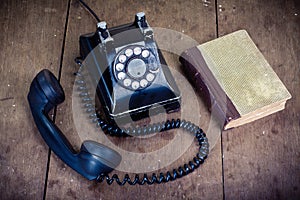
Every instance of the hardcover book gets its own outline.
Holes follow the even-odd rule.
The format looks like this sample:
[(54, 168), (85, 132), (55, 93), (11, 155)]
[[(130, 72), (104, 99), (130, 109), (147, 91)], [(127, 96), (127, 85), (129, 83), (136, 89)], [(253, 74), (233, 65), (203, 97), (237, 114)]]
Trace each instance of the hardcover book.
[(245, 30), (240, 30), (208, 42), (189, 49), (181, 54), (180, 61), (183, 65), (183, 69), (196, 89), (199, 91), (204, 100), (217, 118), (223, 125), (224, 130), (239, 126), (253, 121), (284, 109), (286, 101), (292, 97), (286, 88)]

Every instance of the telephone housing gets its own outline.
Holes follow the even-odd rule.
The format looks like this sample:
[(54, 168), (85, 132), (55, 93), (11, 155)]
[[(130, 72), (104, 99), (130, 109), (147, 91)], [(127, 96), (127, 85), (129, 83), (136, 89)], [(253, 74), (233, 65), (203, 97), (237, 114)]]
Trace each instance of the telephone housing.
[(92, 84), (95, 84), (96, 93), (95, 98), (96, 108), (97, 112), (101, 106), (107, 119), (113, 122), (117, 119), (130, 119), (137, 120), (149, 116), (149, 110), (155, 113), (165, 110), (168, 113), (180, 110), (180, 92), (162, 54), (155, 41), (153, 35), (153, 31), (146, 20), (145, 14), (142, 12), (135, 15), (135, 19), (133, 23), (123, 25), (111, 28), (107, 28), (106, 22), (99, 22), (95, 33), (84, 34), (80, 36), (80, 54), (85, 63), (83, 66), (87, 68)]

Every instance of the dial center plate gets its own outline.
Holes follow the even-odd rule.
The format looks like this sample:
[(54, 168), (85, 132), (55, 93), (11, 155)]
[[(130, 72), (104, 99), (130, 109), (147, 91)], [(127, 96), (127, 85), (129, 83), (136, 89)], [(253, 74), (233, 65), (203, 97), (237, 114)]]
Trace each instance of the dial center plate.
[(127, 70), (130, 76), (132, 76), (134, 78), (138, 78), (142, 77), (146, 73), (147, 67), (144, 61), (140, 59), (133, 59), (129, 61), (127, 68)]

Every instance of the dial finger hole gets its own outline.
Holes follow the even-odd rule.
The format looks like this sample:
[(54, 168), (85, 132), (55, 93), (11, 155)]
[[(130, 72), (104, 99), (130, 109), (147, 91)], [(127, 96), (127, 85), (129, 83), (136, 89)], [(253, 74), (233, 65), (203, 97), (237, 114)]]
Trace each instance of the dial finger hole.
[(125, 54), (127, 57), (131, 57), (133, 54), (133, 50), (131, 49), (126, 49)]
[(125, 79), (123, 82), (124, 86), (128, 87), (129, 86), (130, 86), (132, 81), (129, 79)]
[(143, 50), (139, 47), (135, 47), (133, 51), (135, 55), (140, 55), (142, 51)]
[(126, 75), (124, 72), (120, 72), (120, 74), (119, 72), (117, 76), (119, 80), (121, 80), (125, 79)]
[(144, 88), (145, 87), (148, 85), (148, 81), (144, 79), (143, 78), (140, 82), (140, 86)]
[(126, 61), (127, 57), (124, 55), (120, 55), (119, 58), (119, 62), (124, 63)]
[(149, 73), (146, 75), (146, 79), (151, 82), (152, 81), (154, 80), (155, 76), (153, 74)]
[(120, 63), (119, 62), (116, 66), (117, 71), (122, 71), (124, 68), (124, 64)]
[(143, 50), (142, 53), (142, 57), (147, 58), (150, 54), (151, 53), (147, 50)]
[(139, 86), (139, 82), (135, 81), (133, 82), (132, 83), (131, 87), (136, 90), (137, 89), (138, 89), (140, 85)]

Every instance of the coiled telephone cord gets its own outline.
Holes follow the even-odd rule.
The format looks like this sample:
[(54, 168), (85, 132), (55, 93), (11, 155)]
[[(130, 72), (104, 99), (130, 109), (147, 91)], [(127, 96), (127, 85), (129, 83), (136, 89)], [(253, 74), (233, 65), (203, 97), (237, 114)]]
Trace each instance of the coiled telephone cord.
[(202, 129), (190, 122), (187, 122), (184, 120), (181, 121), (180, 119), (174, 120), (173, 118), (170, 122), (169, 120), (164, 123), (160, 124), (155, 124), (148, 126), (144, 128), (139, 128), (127, 129), (123, 130), (118, 127), (114, 127), (105, 123), (99, 119), (100, 126), (102, 130), (108, 132), (109, 134), (123, 136), (123, 134), (127, 134), (131, 135), (136, 134), (145, 134), (152, 133), (156, 130), (161, 132), (177, 128), (182, 128), (187, 131), (195, 135), (199, 145), (199, 150), (195, 157), (190, 161), (186, 164), (170, 171), (168, 171), (165, 173), (161, 173), (158, 175), (155, 173), (152, 174), (150, 178), (146, 173), (141, 178), (137, 173), (132, 181), (127, 173), (121, 181), (117, 174), (113, 174), (111, 177), (107, 174), (101, 174), (97, 177), (97, 181), (102, 182), (106, 181), (110, 185), (115, 181), (118, 185), (123, 185), (127, 183), (130, 185), (135, 185), (137, 184), (142, 185), (146, 184), (151, 185), (154, 183), (158, 184), (176, 180), (177, 179), (187, 175), (192, 172), (196, 169), (204, 162), (208, 155), (209, 151), (209, 145), (208, 140), (205, 134)]
[[(202, 129), (194, 124), (188, 121), (177, 119), (167, 120), (166, 122), (153, 124), (142, 127), (127, 128), (123, 129), (114, 124), (110, 124), (98, 117), (97, 113), (93, 113), (95, 110), (94, 104), (92, 103), (92, 99), (89, 95), (85, 82), (84, 78), (79, 71), (76, 75), (78, 76), (77, 84), (79, 85), (78, 90), (81, 92), (79, 96), (80, 96), (85, 104), (86, 112), (92, 114), (89, 114), (90, 119), (105, 132), (113, 136), (127, 136), (129, 135), (134, 136), (152, 134), (157, 132), (161, 132), (177, 128), (181, 128), (193, 134), (197, 140), (199, 146), (199, 150), (193, 159), (184, 165), (172, 170), (165, 173), (158, 173), (160, 174), (153, 173), (150, 178), (146, 173), (141, 178), (137, 173), (132, 181), (127, 173), (121, 180), (117, 174), (113, 174), (110, 178), (109, 174), (103, 173), (98, 176), (96, 180), (99, 182), (103, 182), (105, 181), (110, 185), (114, 182), (122, 186), (127, 183), (130, 185), (135, 185), (137, 184), (142, 185), (146, 184), (151, 185), (155, 183), (158, 184), (176, 180), (177, 179), (187, 175), (192, 172), (196, 169), (204, 162), (208, 155), (209, 151), (209, 144), (206, 135)], [(82, 63), (79, 58), (75, 59), (75, 60), (78, 65), (82, 68)]]

